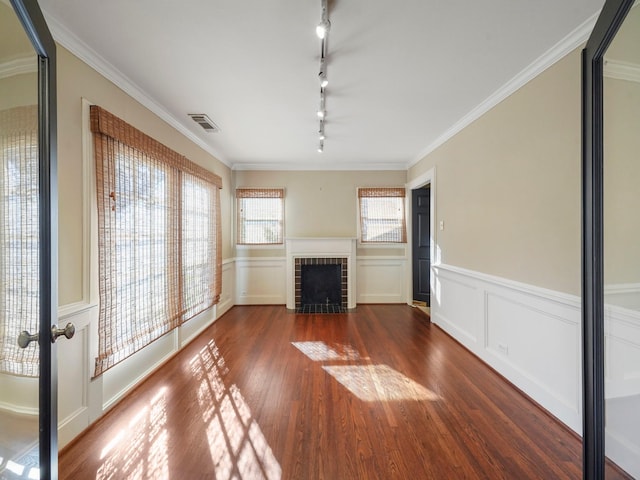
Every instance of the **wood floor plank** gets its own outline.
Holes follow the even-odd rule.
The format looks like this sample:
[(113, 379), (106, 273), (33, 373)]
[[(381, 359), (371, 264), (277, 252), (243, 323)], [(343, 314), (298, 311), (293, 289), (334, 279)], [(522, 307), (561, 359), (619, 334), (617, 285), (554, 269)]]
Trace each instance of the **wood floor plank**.
[[(581, 441), (435, 325), (431, 325), (422, 312), (404, 305), (359, 305), (354, 313), (324, 315), (297, 315), (280, 306), (236, 306), (111, 410), (59, 455), (60, 479), (118, 479), (122, 478), (217, 479), (448, 479), (577, 479), (581, 478)], [(607, 479), (630, 478), (608, 464)]]

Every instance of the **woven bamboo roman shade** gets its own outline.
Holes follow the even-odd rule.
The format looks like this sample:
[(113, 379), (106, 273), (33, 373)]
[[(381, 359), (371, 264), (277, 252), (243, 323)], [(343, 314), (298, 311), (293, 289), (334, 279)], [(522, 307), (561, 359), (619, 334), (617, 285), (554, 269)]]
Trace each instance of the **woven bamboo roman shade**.
[(99, 326), (99, 355), (96, 361), (96, 376), (204, 310), (218, 302), (221, 289), (221, 274), (220, 177), (199, 166), (101, 108), (91, 106), (91, 128), (94, 140), (98, 205), (99, 274), (100, 305)]
[(272, 245), (283, 244), (284, 238), (283, 228), (284, 218), (284, 189), (272, 188), (237, 188), (236, 192), (237, 206), (237, 245)]
[(358, 188), (360, 214), (361, 242), (366, 243), (406, 243), (405, 194), (405, 188), (399, 187), (376, 187), (372, 188)]
[(0, 246), (0, 372), (23, 376), (37, 377), (39, 373), (39, 355), (37, 342), (32, 342), (25, 350), (18, 347), (17, 340), (21, 331), (37, 332), (39, 320), (39, 239), (38, 134), (38, 106), (34, 105), (17, 107), (0, 111), (0, 155), (1, 159), (0, 178)]

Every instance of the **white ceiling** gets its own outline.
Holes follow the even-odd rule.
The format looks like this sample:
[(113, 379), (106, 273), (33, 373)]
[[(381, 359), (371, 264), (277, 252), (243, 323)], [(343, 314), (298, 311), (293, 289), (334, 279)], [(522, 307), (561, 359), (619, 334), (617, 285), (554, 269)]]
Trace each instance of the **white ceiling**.
[[(326, 138), (324, 154), (317, 153), (319, 87), (318, 78), (320, 43), (314, 32), (321, 15), (321, 0), (39, 0), (55, 37), (59, 42), (234, 169), (404, 169), (584, 40), (605, 0), (333, 0), (330, 4), (331, 29), (328, 46), (328, 70)], [(205, 133), (186, 114), (205, 113), (221, 128), (221, 133)]]

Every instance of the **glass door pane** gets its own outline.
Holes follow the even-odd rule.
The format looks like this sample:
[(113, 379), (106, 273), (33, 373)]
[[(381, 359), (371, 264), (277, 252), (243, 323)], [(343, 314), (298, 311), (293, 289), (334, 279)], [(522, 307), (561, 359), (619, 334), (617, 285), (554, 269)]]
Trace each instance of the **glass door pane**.
[(629, 13), (605, 55), (604, 80), (604, 272), (605, 328), (605, 455), (635, 478), (640, 478), (640, 216), (638, 212), (640, 205), (640, 8), (636, 6)]
[(38, 88), (37, 57), (32, 46), (11, 6), (0, 1), (0, 479), (39, 478), (39, 350), (37, 341), (32, 342), (25, 348), (19, 348), (18, 337), (23, 330), (34, 333), (38, 332), (39, 315), (38, 182)]

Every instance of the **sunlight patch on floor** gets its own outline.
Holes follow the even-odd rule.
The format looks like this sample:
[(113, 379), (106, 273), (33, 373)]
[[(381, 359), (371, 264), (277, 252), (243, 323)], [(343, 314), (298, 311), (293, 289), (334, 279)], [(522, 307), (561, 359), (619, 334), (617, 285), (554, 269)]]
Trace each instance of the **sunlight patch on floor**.
[(6, 469), (16, 475), (21, 476), (25, 470), (25, 466), (17, 463), (11, 460), (10, 459), (7, 463)]
[(350, 360), (357, 360), (361, 358), (358, 352), (350, 345), (337, 344), (332, 346), (327, 345), (325, 342), (319, 341), (305, 341), (303, 342), (291, 342), (291, 344), (313, 361), (317, 361)]
[(405, 400), (428, 401), (436, 401), (442, 399), (438, 395), (397, 371), (386, 365), (330, 365), (321, 367), (360, 400), (369, 402), (380, 401), (401, 401)]
[(118, 478), (144, 479), (169, 479), (169, 461), (167, 452), (169, 436), (166, 427), (167, 422), (166, 401), (166, 387), (162, 387), (148, 404), (139, 410), (130, 421), (127, 427), (118, 432), (105, 446), (102, 450), (100, 458), (103, 462), (96, 475), (96, 480), (102, 480)]
[(199, 383), (198, 390), (198, 399), (215, 470), (215, 478), (223, 480), (240, 479), (254, 479), (279, 480), (283, 474), (281, 468), (257, 423), (253, 418), (249, 407), (236, 384), (227, 387), (223, 380), (229, 371), (215, 342), (211, 340), (190, 362), (192, 374)]

